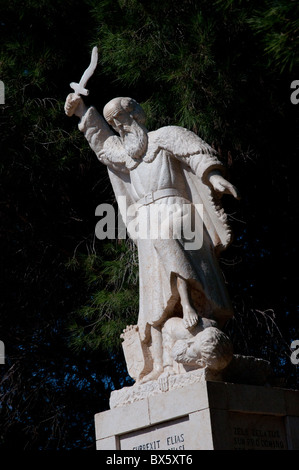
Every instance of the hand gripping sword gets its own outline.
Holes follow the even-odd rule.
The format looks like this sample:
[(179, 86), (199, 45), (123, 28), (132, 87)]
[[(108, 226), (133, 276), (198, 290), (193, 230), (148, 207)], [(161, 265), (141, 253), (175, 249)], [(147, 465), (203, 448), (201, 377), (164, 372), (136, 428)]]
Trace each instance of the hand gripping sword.
[(79, 83), (72, 82), (70, 83), (70, 87), (74, 90), (76, 94), (80, 94), (86, 96), (89, 94), (89, 89), (88, 91), (85, 87), (88, 81), (93, 74), (98, 62), (98, 49), (96, 46), (92, 49), (91, 60), (90, 64), (83, 74), (81, 78)]

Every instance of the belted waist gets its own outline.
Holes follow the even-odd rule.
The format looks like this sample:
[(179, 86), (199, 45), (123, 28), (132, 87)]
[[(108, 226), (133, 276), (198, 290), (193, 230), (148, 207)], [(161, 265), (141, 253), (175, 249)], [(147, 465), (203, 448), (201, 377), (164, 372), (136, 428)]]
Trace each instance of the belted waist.
[(160, 190), (154, 191), (147, 194), (143, 197), (137, 201), (137, 204), (143, 205), (147, 205), (152, 203), (162, 198), (174, 196), (179, 196), (183, 197), (179, 191), (173, 188), (166, 188)]

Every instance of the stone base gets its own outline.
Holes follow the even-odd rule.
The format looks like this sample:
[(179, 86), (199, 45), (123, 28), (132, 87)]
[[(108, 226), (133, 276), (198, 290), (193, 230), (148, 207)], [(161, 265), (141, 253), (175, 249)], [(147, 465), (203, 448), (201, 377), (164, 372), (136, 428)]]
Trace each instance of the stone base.
[(147, 396), (148, 397), (95, 415), (97, 450), (150, 450), (154, 451), (175, 450), (299, 450), (299, 392), (262, 386), (206, 381), (201, 381), (166, 392)]
[[(158, 380), (153, 380), (141, 385), (135, 384), (133, 386), (125, 387), (119, 390), (116, 390), (111, 392), (109, 404), (111, 409), (133, 403), (153, 396), (160, 395), (166, 393), (160, 389)], [(188, 387), (193, 384), (209, 380), (216, 381), (221, 380), (221, 375), (212, 372), (206, 369), (202, 368), (191, 372), (170, 376), (168, 380), (168, 390), (171, 391), (181, 388)]]
[[(168, 387), (169, 391), (189, 386), (195, 383), (206, 381), (215, 381), (237, 383), (242, 383), (250, 385), (263, 385), (268, 384), (268, 380), (271, 372), (270, 362), (249, 356), (234, 355), (230, 364), (223, 370), (218, 372), (205, 368), (201, 368), (187, 372), (170, 376), (168, 380)], [(124, 387), (119, 390), (112, 391), (109, 403), (111, 409), (138, 401), (146, 398), (150, 396), (158, 395), (165, 392), (160, 389), (158, 380), (154, 380), (141, 385), (135, 384), (129, 387)]]

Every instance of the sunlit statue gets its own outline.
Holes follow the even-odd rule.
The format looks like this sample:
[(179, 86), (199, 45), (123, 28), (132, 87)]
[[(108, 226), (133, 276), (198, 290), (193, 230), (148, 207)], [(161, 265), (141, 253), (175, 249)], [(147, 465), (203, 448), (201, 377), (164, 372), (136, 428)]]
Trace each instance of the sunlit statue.
[(211, 322), (210, 327), (220, 329), (233, 314), (232, 308), (217, 258), (220, 252), (228, 246), (231, 240), (231, 232), (226, 219), (226, 215), (220, 205), (220, 199), (223, 194), (229, 194), (238, 199), (238, 191), (224, 176), (226, 171), (218, 158), (216, 151), (193, 132), (179, 126), (168, 126), (150, 132), (145, 128), (146, 117), (142, 108), (133, 98), (121, 97), (110, 100), (104, 108), (102, 117), (93, 106), (87, 107), (80, 95), (71, 92), (66, 99), (65, 111), (68, 116), (76, 115), (79, 119), (79, 130), (83, 132), (99, 161), (107, 166), (109, 176), (117, 200), (122, 200), (119, 208), (123, 218), (126, 222), (128, 209), (135, 206), (139, 228), (152, 219), (156, 225), (158, 218), (153, 219), (153, 214), (160, 214), (158, 236), (153, 236), (152, 230), (146, 237), (139, 236), (136, 229), (132, 235), (128, 224), (128, 232), (137, 245), (139, 261), (139, 312), (137, 325), (123, 333), (125, 354), (129, 372), (138, 384), (165, 377), (165, 362), (163, 365), (163, 339), (162, 330), (168, 319), (175, 317), (181, 319), (180, 327), (190, 333), (204, 318)]

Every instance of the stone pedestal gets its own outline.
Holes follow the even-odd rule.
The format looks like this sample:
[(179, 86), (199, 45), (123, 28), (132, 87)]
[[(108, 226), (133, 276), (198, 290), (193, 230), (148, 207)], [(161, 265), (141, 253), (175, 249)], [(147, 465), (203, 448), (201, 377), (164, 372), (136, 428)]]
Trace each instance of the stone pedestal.
[(153, 451), (194, 450), (299, 450), (299, 391), (294, 391), (261, 386), (226, 383), (222, 382), (203, 381), (148, 397), (95, 415), (96, 443), (98, 450), (149, 450)]

